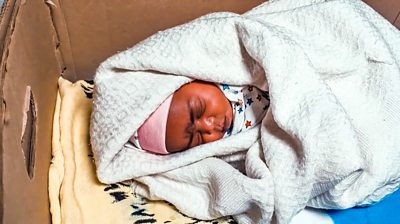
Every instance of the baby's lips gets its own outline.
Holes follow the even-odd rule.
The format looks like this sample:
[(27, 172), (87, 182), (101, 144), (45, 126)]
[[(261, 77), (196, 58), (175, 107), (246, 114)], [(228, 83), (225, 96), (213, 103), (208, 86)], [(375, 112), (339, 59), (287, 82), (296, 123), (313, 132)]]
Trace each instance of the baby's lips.
[(225, 116), (224, 128), (224, 132), (228, 130), (231, 126), (232, 121), (232, 117), (228, 116)]

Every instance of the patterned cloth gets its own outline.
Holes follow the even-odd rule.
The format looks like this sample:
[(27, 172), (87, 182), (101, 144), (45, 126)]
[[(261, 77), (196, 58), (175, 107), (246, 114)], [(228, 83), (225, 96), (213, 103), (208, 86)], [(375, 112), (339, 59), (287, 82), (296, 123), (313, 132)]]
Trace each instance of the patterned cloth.
[(232, 134), (236, 134), (249, 129), (255, 126), (261, 122), (266, 113), (269, 106), (269, 95), (268, 91), (263, 91), (254, 86), (235, 86), (224, 84), (218, 86), (222, 91), (226, 97), (231, 103), (234, 117), (232, 126), (228, 129), (224, 137), (232, 136)]

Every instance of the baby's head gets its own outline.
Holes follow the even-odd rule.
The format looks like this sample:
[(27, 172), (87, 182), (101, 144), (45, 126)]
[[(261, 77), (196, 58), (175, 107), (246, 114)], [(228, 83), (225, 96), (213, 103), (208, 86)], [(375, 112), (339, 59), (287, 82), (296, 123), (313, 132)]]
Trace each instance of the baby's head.
[(183, 86), (174, 93), (171, 103), (168, 116), (166, 130), (166, 147), (169, 152), (175, 152), (184, 150), (199, 145), (221, 139), (230, 127), (233, 119), (233, 114), (231, 104), (219, 88), (215, 84), (199, 81), (195, 81)]
[[(232, 124), (233, 116), (233, 112), (229, 101), (218, 87), (212, 83), (200, 81), (194, 81), (181, 87), (160, 106), (138, 130), (138, 134), (139, 142), (143, 149), (154, 152), (163, 154), (181, 151), (206, 143), (212, 142), (221, 139)], [(156, 128), (162, 129), (155, 132)], [(162, 133), (155, 136), (154, 133)]]

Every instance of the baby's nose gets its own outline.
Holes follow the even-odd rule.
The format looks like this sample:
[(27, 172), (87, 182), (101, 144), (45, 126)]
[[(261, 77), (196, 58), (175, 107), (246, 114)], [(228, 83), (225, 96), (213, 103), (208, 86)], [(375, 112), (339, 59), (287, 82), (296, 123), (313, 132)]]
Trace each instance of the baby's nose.
[(196, 127), (198, 131), (209, 134), (216, 131), (222, 131), (222, 127), (223, 128), (220, 124), (219, 125), (216, 118), (212, 116), (196, 120)]

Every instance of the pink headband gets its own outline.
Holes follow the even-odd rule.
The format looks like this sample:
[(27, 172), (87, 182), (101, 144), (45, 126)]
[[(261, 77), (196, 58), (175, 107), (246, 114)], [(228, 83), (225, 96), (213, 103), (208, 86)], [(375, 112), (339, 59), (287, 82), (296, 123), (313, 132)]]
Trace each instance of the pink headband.
[(160, 154), (169, 154), (166, 148), (165, 142), (166, 140), (166, 129), (167, 121), (169, 110), (173, 96), (173, 94), (171, 94), (150, 116), (137, 131), (139, 143), (142, 149), (155, 153)]

